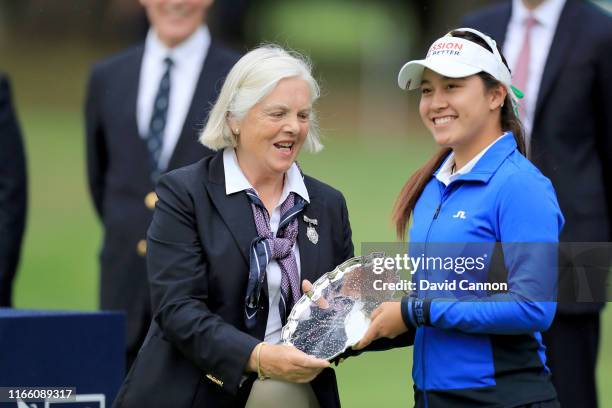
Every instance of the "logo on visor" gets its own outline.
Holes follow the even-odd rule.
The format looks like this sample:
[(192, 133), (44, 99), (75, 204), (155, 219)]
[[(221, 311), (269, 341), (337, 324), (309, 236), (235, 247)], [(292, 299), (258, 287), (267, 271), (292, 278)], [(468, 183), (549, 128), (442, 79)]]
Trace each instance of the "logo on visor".
[(448, 41), (443, 42), (435, 43), (430, 47), (426, 58), (433, 56), (459, 56), (463, 48), (463, 44), (458, 42)]

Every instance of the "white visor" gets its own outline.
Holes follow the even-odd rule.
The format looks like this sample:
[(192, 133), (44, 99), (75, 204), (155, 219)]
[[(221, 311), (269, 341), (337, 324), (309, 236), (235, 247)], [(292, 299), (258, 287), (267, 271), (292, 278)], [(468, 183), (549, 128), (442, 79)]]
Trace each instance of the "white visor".
[[(409, 90), (418, 89), (421, 85), (423, 70), (427, 68), (443, 76), (451, 78), (462, 78), (482, 72), (487, 72), (506, 86), (510, 93), (511, 77), (508, 68), (504, 65), (498, 52), (494, 41), (489, 37), (477, 32), (494, 49), (494, 53), (471, 41), (464, 39), (447, 35), (435, 41), (430, 48), (425, 59), (411, 61), (405, 64), (401, 69), (398, 76), (398, 84), (401, 89)], [(476, 31), (469, 29), (458, 29), (468, 31)]]

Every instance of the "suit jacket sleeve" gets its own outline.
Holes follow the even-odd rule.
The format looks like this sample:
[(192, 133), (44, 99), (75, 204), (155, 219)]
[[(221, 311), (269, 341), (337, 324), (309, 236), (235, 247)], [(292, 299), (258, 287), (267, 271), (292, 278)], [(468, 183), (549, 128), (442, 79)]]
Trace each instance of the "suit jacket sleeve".
[(347, 204), (345, 199), (342, 195), (342, 210), (341, 208), (343, 231), (343, 245), (342, 262), (350, 258), (354, 257), (354, 248), (352, 240), (352, 232), (349, 220)]
[[(612, 102), (611, 98), (612, 92), (612, 52), (597, 52), (598, 58), (596, 65), (596, 82), (594, 85), (595, 98), (594, 99), (594, 106), (598, 111), (595, 117), (600, 119), (597, 128), (597, 134), (599, 137), (599, 150), (603, 167), (604, 180), (607, 200), (608, 215), (610, 223), (609, 228), (612, 235)], [(606, 30), (607, 34), (601, 44), (594, 48), (598, 50), (612, 50), (612, 29), (608, 26)]]
[(162, 178), (158, 185), (157, 192), (159, 199), (152, 223), (148, 232), (148, 254), (147, 259), (154, 318), (162, 330), (165, 337), (193, 363), (203, 371), (224, 379), (222, 387), (232, 394), (236, 393), (250, 355), (259, 340), (241, 331), (211, 311), (207, 305), (207, 301), (211, 295), (208, 290), (208, 264), (197, 231), (192, 199), (177, 174), (173, 173)]
[(27, 200), (27, 183), (25, 159), (21, 133), (12, 104), (9, 84), (5, 77), (0, 77), (0, 138), (1, 142), (0, 155), (0, 306), (11, 306), (11, 293), (12, 283), (17, 267), (25, 224)]
[(85, 107), (86, 141), (86, 154), (88, 185), (93, 201), (98, 216), (102, 217), (103, 213), (103, 203), (105, 187), (106, 170), (108, 165), (108, 155), (106, 147), (105, 134), (105, 130), (103, 125), (101, 107), (101, 101), (104, 91), (100, 70), (94, 67), (90, 77), (87, 89)]

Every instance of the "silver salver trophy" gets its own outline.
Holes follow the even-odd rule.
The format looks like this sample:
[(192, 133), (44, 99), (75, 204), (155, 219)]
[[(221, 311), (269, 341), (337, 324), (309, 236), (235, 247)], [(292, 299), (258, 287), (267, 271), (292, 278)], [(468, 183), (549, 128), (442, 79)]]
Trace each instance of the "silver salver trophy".
[(393, 299), (395, 291), (383, 290), (383, 283), (398, 283), (400, 278), (397, 269), (386, 269), (376, 274), (373, 268), (375, 258), (384, 258), (384, 253), (373, 253), (369, 255), (352, 258), (337, 266), (334, 270), (323, 275), (313, 284), (313, 289), (308, 293), (303, 295), (294, 306), (281, 333), (281, 342), (295, 347), (308, 354), (323, 359), (332, 360), (361, 339), (369, 327), (371, 312), (382, 303)]

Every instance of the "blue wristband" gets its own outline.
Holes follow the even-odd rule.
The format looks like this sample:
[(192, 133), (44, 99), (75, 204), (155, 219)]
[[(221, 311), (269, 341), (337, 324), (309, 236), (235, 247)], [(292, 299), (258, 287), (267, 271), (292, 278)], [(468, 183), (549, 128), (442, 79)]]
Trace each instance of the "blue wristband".
[(424, 303), (423, 299), (416, 299), (412, 304), (412, 308), (413, 316), (417, 326), (420, 327), (420, 326), (424, 326), (425, 322), (424, 314), (423, 309), (423, 303)]
[(417, 327), (416, 323), (412, 315), (412, 303), (414, 298), (410, 296), (404, 296), (401, 300), (401, 314), (403, 321), (407, 328)]
[(411, 317), (414, 322), (416, 327), (427, 326), (431, 326), (430, 315), (431, 303), (432, 299), (425, 299), (417, 298), (412, 301), (411, 304)]

